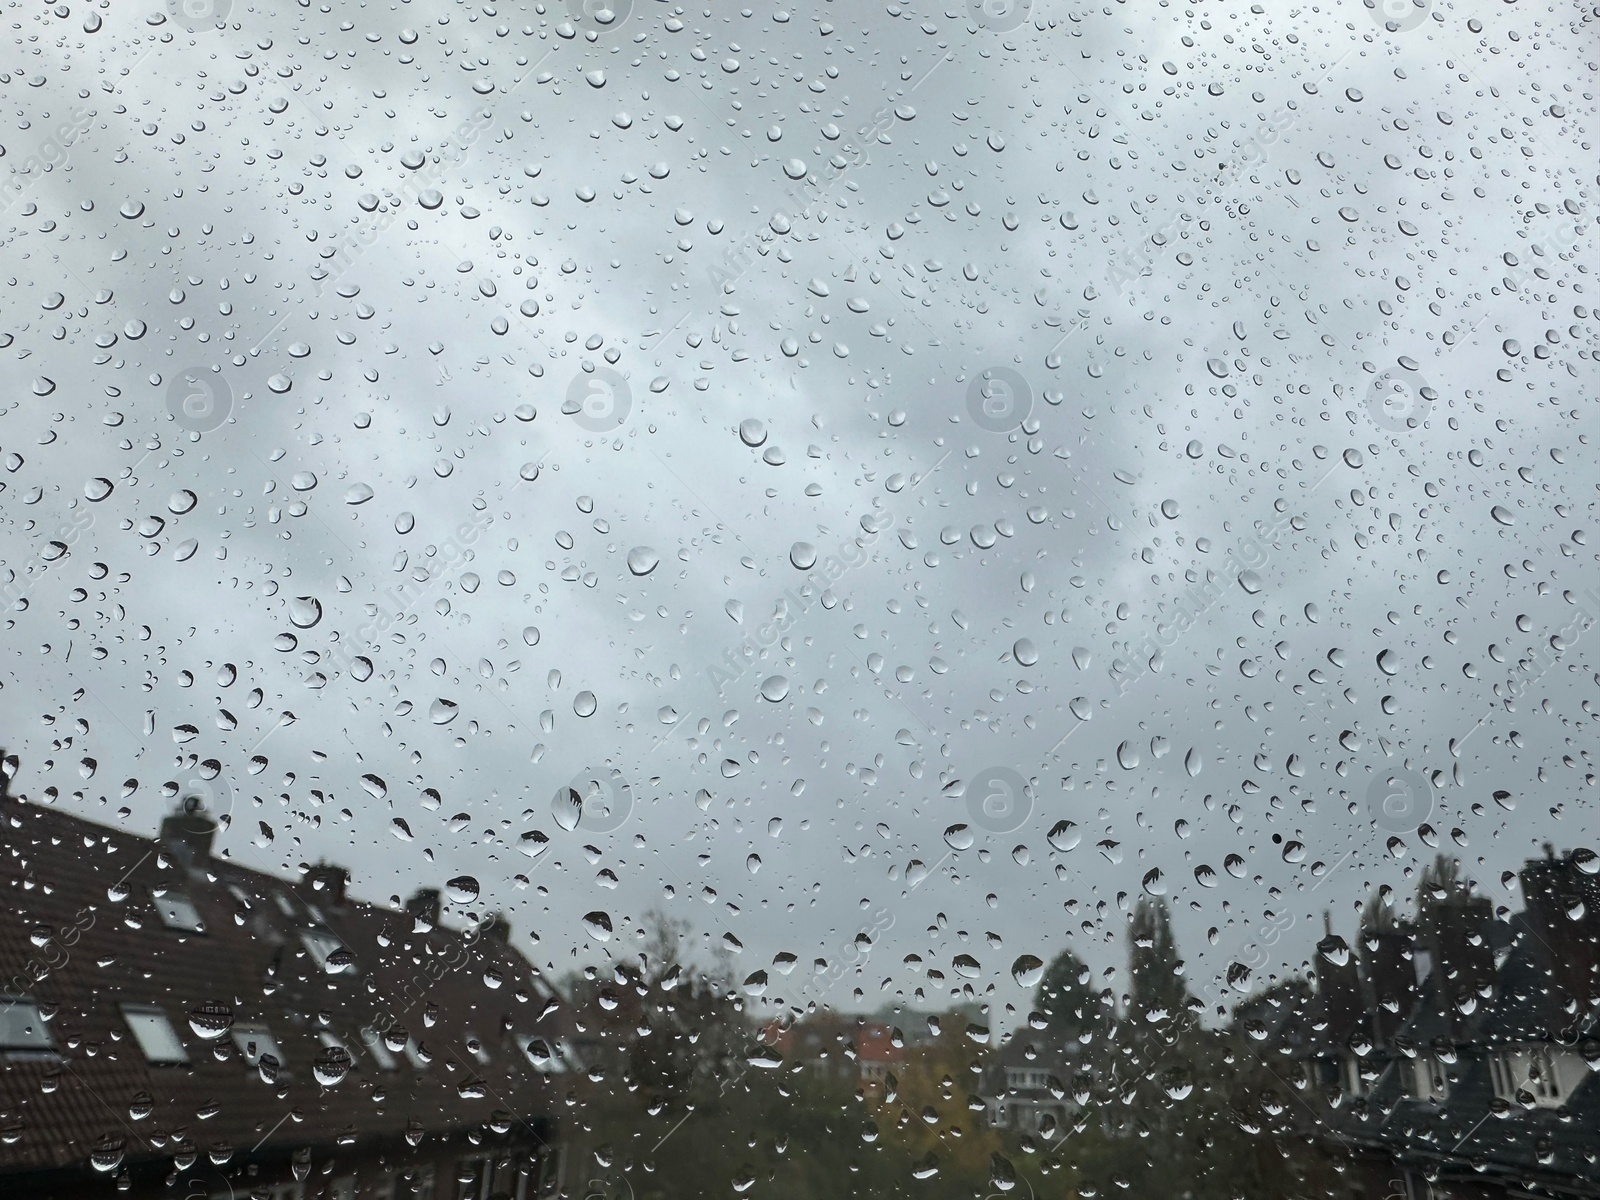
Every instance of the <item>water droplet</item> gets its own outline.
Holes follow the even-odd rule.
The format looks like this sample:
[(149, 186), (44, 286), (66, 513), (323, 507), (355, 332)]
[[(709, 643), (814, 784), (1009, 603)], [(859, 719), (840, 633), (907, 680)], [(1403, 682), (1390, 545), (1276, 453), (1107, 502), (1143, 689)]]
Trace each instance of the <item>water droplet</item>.
[(762, 697), (769, 702), (776, 703), (783, 701), (788, 695), (790, 688), (790, 681), (784, 675), (772, 675), (762, 682), (759, 689)]
[(658, 553), (653, 549), (647, 546), (637, 546), (629, 551), (627, 557), (627, 566), (632, 575), (639, 577), (647, 576), (656, 569), (660, 560)]
[(587, 718), (593, 715), (597, 711), (598, 705), (596, 694), (588, 689), (580, 692), (574, 697), (573, 706), (575, 714), (581, 718)]
[(476, 878), (469, 875), (463, 875), (450, 879), (445, 886), (446, 893), (452, 903), (463, 905), (470, 904), (477, 900), (481, 890), (479, 882)]
[(191, 1009), (188, 1015), (188, 1022), (195, 1034), (203, 1039), (213, 1041), (221, 1038), (229, 1032), (233, 1023), (233, 1010), (229, 1006), (218, 1004), (203, 1004)]
[(945, 841), (953, 850), (964, 850), (970, 848), (974, 843), (974, 836), (971, 828), (962, 822), (951, 826), (946, 829), (943, 836)]
[(441, 698), (437, 698), (430, 704), (429, 717), (432, 724), (441, 726), (448, 724), (454, 720), (458, 714), (459, 708), (455, 702)]
[(809, 570), (816, 565), (817, 557), (817, 552), (814, 546), (806, 542), (795, 542), (791, 548), (789, 557), (793, 566), (800, 570)]
[(1016, 983), (1023, 988), (1032, 989), (1038, 986), (1043, 977), (1045, 964), (1039, 958), (1032, 955), (1025, 954), (1018, 957), (1011, 966), (1011, 974)]
[(287, 604), (289, 620), (297, 629), (309, 629), (315, 627), (323, 617), (323, 606), (317, 598), (310, 596), (298, 596), (290, 599)]
[(1076, 847), (1081, 839), (1081, 830), (1075, 822), (1068, 820), (1060, 820), (1048, 832), (1047, 839), (1052, 848), (1061, 853), (1065, 853)]

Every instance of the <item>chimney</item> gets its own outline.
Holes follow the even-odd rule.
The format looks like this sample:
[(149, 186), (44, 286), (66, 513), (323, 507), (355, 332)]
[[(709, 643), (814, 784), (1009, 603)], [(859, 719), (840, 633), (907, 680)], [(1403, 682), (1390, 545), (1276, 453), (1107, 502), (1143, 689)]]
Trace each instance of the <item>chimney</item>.
[(1376, 1004), (1374, 1012), (1374, 1035), (1384, 1042), (1390, 1042), (1415, 1009), (1419, 988), (1415, 956), (1415, 937), (1408, 929), (1365, 930), (1361, 936), (1362, 966)]
[(503, 943), (509, 943), (511, 935), (509, 923), (505, 915), (500, 912), (491, 912), (484, 917), (478, 928), (480, 937), (488, 937)]
[(436, 927), (439, 921), (441, 912), (441, 891), (436, 888), (420, 888), (406, 901), (405, 910), (413, 916), (418, 925), (418, 932)]
[(306, 871), (306, 881), (318, 895), (324, 901), (331, 907), (336, 908), (342, 907), (345, 902), (349, 873), (347, 869), (333, 864), (319, 863)]
[(1600, 939), (1600, 876), (1586, 873), (1585, 866), (1593, 868), (1592, 858), (1581, 851), (1556, 857), (1548, 846), (1545, 860), (1528, 859), (1520, 876), (1529, 921), (1537, 935), (1534, 947), (1548, 955), (1552, 1028), (1571, 1020), (1560, 1013), (1575, 1000), (1579, 1014), (1586, 1013), (1600, 994), (1600, 960), (1596, 942)]
[(205, 861), (210, 857), (213, 838), (218, 826), (199, 795), (191, 794), (181, 797), (177, 809), (162, 820), (159, 837), (161, 842), (187, 864)]
[(1343, 1045), (1360, 1029), (1363, 1008), (1356, 962), (1336, 935), (1329, 935), (1318, 943), (1319, 960), (1317, 966), (1320, 1017), (1327, 1025), (1321, 1036)]
[(1485, 991), (1494, 984), (1497, 974), (1493, 948), (1489, 941), (1493, 907), (1487, 897), (1461, 894), (1428, 907), (1422, 919), (1419, 942), (1430, 951), (1436, 1000), (1453, 1034), (1465, 1023), (1460, 1007), (1469, 996), (1476, 997), (1481, 1009)]

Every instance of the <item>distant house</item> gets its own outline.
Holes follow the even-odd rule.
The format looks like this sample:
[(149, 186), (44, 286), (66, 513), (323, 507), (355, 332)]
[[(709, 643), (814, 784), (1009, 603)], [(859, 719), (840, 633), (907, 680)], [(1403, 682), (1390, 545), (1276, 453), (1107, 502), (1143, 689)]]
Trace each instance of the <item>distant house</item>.
[(825, 1010), (790, 1024), (772, 1022), (762, 1032), (762, 1040), (784, 1057), (805, 1064), (814, 1072), (830, 1074), (839, 1079), (853, 1081), (869, 1093), (883, 1094), (889, 1074), (905, 1061), (904, 1041), (890, 1025), (869, 1018), (854, 1017)]
[[(1285, 992), (1277, 1019), (1259, 1045), (1269, 1059), (1298, 1064), (1304, 1090), (1320, 1099), (1318, 1123), (1327, 1142), (1361, 1166), (1360, 1194), (1373, 1200), (1396, 1196), (1419, 1200), (1493, 1200), (1600, 1197), (1600, 906), (1600, 860), (1585, 851), (1559, 856), (1548, 850), (1545, 858), (1527, 861), (1519, 877), (1526, 910), (1498, 918), (1487, 899), (1461, 890), (1432, 907), (1423, 924), (1365, 930), (1352, 954), (1332, 935), (1322, 943), (1316, 991)], [(1262, 1006), (1256, 1005), (1247, 1019), (1260, 1021)]]
[(439, 927), (439, 893), (422, 891), (400, 912), (351, 899), (344, 869), (321, 864), (291, 882), (212, 855), (215, 821), (194, 802), (165, 819), (154, 840), (0, 795), (0, 1051), (0, 1195), (23, 1197), (266, 1197), (270, 1200), (527, 1200), (556, 1188), (561, 1167), (557, 1126), (559, 998), (508, 940), (506, 923), (491, 918), (464, 933)]
[(1036, 1134), (1064, 1127), (1080, 1107), (1071, 1095), (1070, 1085), (1083, 1068), (1081, 1061), (1082, 1044), (1075, 1039), (1024, 1028), (1012, 1035), (984, 1069), (978, 1094), (984, 1103), (988, 1127), (1026, 1134)]

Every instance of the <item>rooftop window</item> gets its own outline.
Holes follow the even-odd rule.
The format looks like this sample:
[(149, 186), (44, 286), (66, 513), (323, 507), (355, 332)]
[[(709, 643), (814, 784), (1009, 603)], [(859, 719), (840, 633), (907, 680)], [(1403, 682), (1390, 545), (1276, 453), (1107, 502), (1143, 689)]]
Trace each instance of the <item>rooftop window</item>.
[(23, 999), (0, 998), (0, 1051), (49, 1051), (52, 1047), (52, 1040), (37, 1003)]
[(154, 903), (163, 925), (167, 928), (185, 932), (204, 933), (205, 927), (196, 907), (190, 898), (182, 893), (168, 891), (154, 897)]
[(190, 1061), (187, 1053), (175, 1030), (163, 1011), (155, 1006), (122, 1005), (123, 1017), (145, 1057), (150, 1065), (186, 1065)]

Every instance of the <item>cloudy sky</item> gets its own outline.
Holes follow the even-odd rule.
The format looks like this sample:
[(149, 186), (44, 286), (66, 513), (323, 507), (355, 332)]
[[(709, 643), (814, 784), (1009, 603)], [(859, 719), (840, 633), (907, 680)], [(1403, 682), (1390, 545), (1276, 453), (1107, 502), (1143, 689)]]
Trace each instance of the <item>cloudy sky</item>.
[(0, 429), (0, 745), (20, 758), (17, 792), (148, 833), (180, 793), (201, 793), (230, 820), (218, 847), (265, 870), (338, 860), (374, 902), (470, 875), (450, 918), (503, 908), (528, 953), (557, 972), (637, 948), (650, 909), (691, 922), (696, 961), (771, 974), (761, 1003), (942, 1006), (968, 985), (1006, 1027), (1026, 1000), (1012, 964), (1073, 946), (1099, 973), (1125, 961), (1125, 913), (1144, 892), (1166, 896), (1198, 994), (1236, 961), (1256, 968), (1244, 987), (1308, 960), (1326, 909), (1348, 937), (1360, 902), (1386, 884), (1408, 905), (1418, 864), (1452, 851), (1498, 905), (1522, 907), (1503, 877), (1531, 853), (1592, 843), (1596, 745), (1594, 373), (1595, 25), (1570, 4), (966, 5), (466, 5), (274, 6), (142, 3), (27, 17), (6, 56)]

